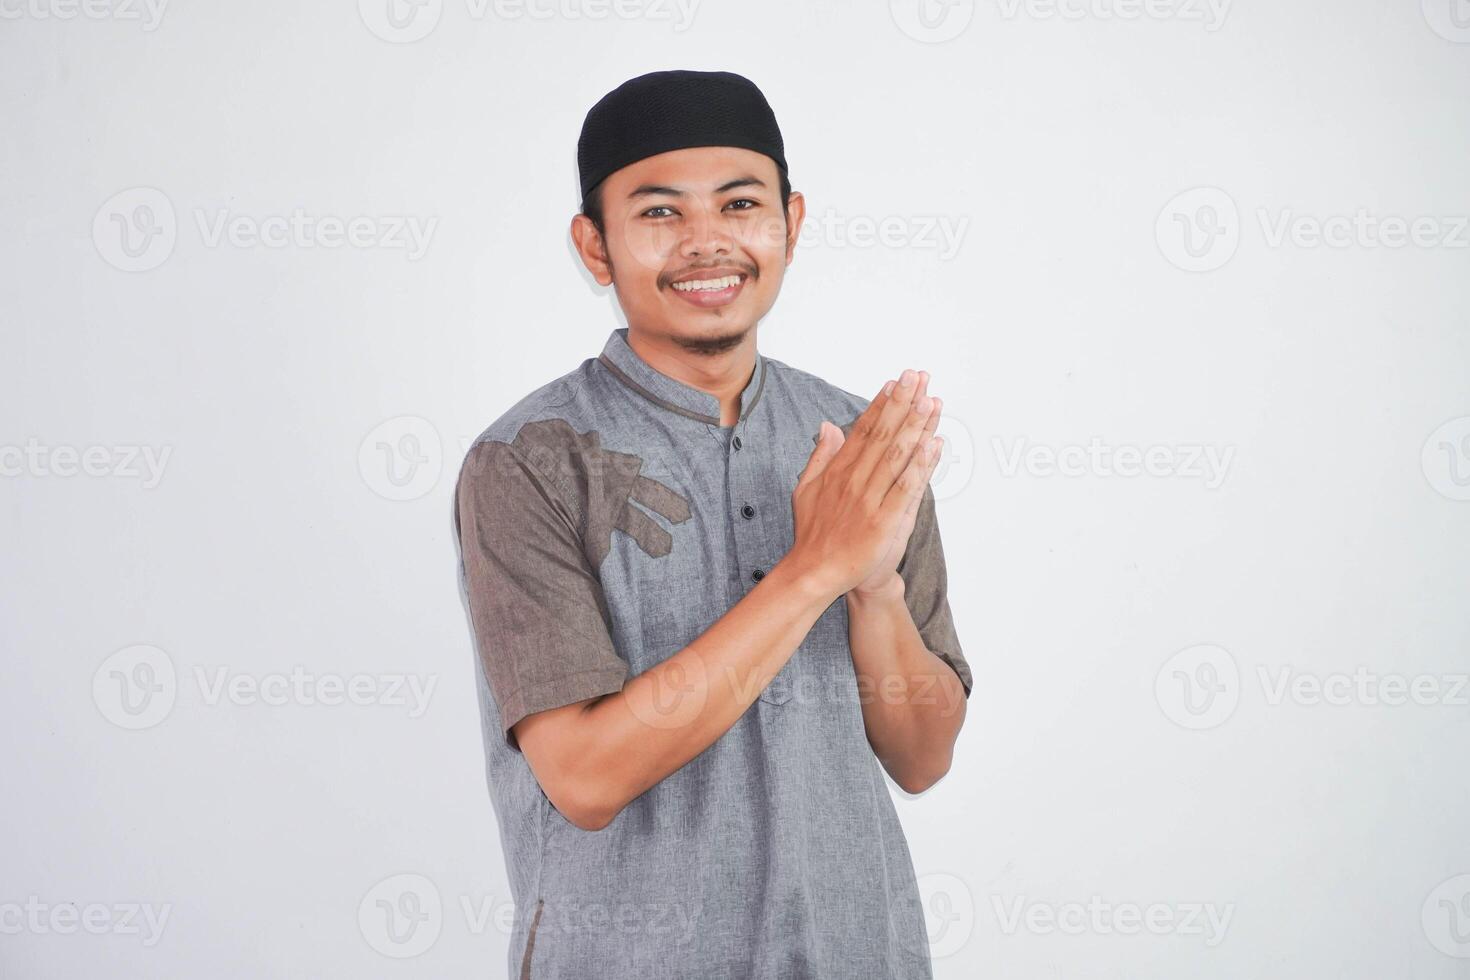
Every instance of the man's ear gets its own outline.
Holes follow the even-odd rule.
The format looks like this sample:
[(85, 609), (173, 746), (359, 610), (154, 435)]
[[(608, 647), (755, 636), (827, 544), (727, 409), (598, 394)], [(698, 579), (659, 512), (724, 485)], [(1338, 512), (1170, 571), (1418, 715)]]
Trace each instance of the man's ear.
[(577, 251), (586, 267), (600, 285), (606, 286), (612, 284), (612, 271), (610, 259), (607, 253), (605, 241), (590, 218), (578, 212), (572, 219), (570, 230)]
[(788, 212), (786, 248), (786, 265), (790, 265), (794, 257), (794, 251), (798, 241), (805, 214), (804, 196), (799, 191), (793, 191), (788, 199)]

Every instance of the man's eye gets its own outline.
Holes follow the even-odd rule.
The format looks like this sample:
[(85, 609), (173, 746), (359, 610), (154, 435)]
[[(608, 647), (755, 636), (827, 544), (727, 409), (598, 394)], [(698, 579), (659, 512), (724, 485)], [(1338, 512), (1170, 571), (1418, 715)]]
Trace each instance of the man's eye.
[(654, 213), (661, 211), (672, 213), (672, 209), (667, 206), (655, 206), (655, 207), (648, 209), (643, 212), (643, 216), (648, 217), (664, 217), (665, 215)]
[(748, 205), (748, 207), (736, 208), (739, 210), (748, 210), (759, 206), (759, 203), (751, 199), (738, 199), (730, 203), (727, 207), (733, 207), (741, 204)]

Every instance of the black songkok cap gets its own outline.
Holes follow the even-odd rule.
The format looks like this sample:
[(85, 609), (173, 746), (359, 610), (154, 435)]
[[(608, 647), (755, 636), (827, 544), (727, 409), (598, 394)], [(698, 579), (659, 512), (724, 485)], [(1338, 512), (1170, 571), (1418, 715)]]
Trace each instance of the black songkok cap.
[(675, 70), (650, 73), (628, 80), (598, 101), (586, 115), (578, 143), (578, 164), (583, 198), (609, 174), (641, 159), (671, 150), (702, 146), (735, 146), (771, 156), (783, 174), (787, 172), (783, 141), (773, 111), (756, 84), (732, 72)]

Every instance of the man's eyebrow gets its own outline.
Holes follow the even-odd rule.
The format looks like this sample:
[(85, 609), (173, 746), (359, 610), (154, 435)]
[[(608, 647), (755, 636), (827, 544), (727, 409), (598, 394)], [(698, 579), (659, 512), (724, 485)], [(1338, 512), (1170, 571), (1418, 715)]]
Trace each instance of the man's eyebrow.
[(750, 186), (764, 188), (767, 186), (764, 182), (753, 176), (745, 176), (737, 178), (722, 185), (716, 189), (716, 193), (723, 193), (727, 191), (741, 187)]
[[(653, 195), (665, 195), (675, 197), (682, 197), (687, 196), (687, 192), (680, 188), (659, 185), (645, 184), (634, 189), (628, 196), (630, 200)], [(749, 186), (767, 188), (765, 182), (753, 176), (743, 176), (729, 181), (715, 189), (715, 193), (720, 194), (737, 188)]]

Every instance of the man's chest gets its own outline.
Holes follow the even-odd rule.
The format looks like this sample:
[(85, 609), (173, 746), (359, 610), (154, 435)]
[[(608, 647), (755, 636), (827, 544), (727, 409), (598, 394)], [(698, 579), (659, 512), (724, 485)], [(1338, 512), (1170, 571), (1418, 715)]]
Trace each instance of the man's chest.
[[(793, 546), (795, 533), (791, 497), (815, 444), (800, 423), (777, 427), (743, 424), (732, 430), (701, 426), (692, 440), (643, 439), (636, 445), (615, 440), (607, 447), (638, 460), (623, 462), (613, 479), (602, 482), (602, 494), (614, 493), (600, 506), (609, 529), (606, 552), (597, 568), (617, 649), (637, 674), (686, 647), (750, 591)], [(851, 666), (845, 643), (846, 605), (838, 601), (828, 608), (762, 699), (785, 704), (803, 671), (829, 672), (810, 662), (819, 650), (850, 676)]]
[(790, 497), (811, 452), (789, 434), (740, 426), (733, 431), (704, 426), (696, 439), (644, 441), (638, 447), (636, 475), (603, 487), (616, 495), (604, 505), (611, 527), (607, 553), (599, 569), (610, 601), (650, 598), (649, 590), (699, 591), (692, 605), (717, 614), (744, 595), (793, 546), (795, 529)]

